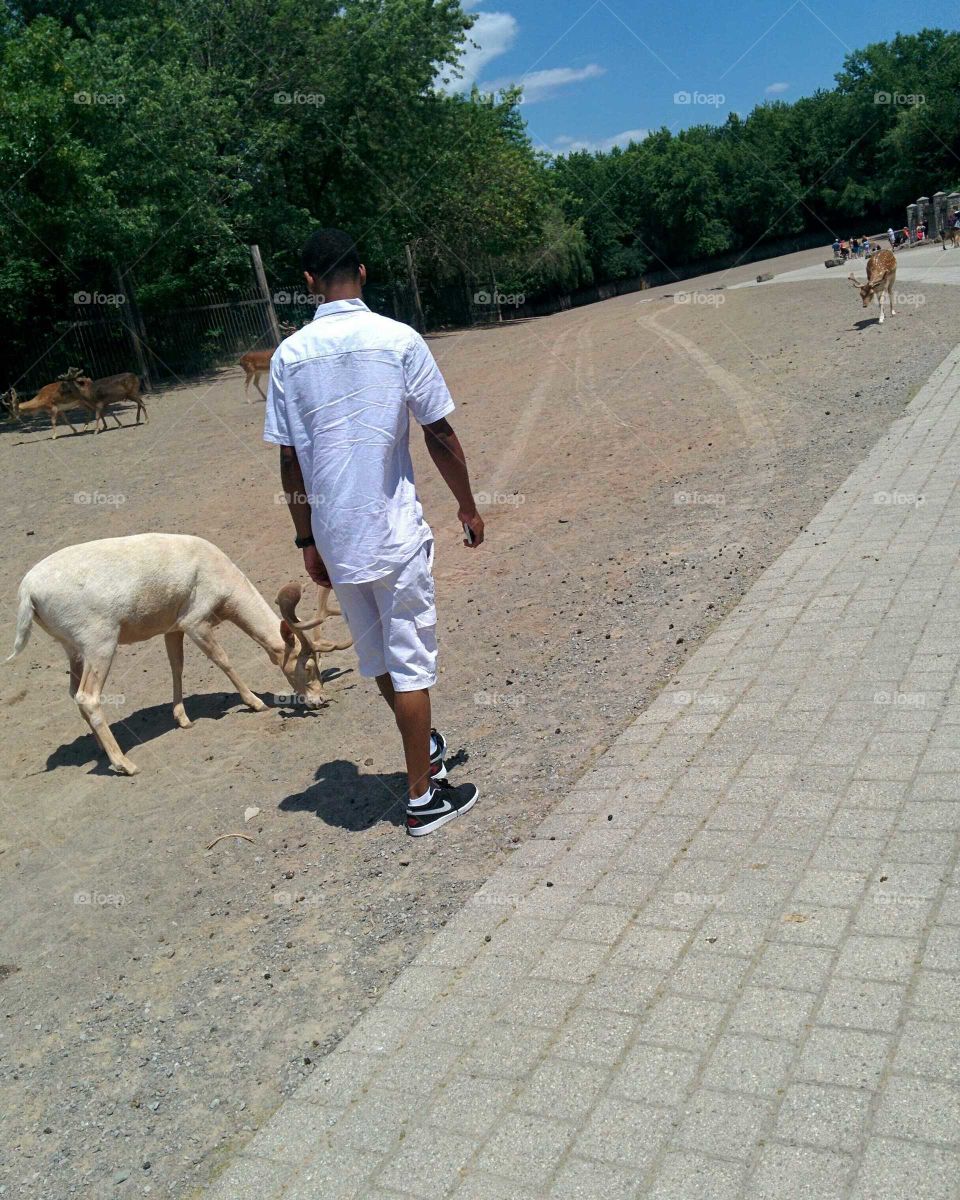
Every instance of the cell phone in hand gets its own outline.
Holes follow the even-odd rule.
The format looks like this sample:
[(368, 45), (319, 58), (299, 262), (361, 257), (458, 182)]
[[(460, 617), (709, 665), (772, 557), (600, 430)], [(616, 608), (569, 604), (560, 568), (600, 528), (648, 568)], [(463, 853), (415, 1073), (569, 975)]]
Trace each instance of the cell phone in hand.
[(466, 522), (462, 522), (464, 533), (468, 543), (470, 546), (474, 545), (476, 540), (474, 532)]

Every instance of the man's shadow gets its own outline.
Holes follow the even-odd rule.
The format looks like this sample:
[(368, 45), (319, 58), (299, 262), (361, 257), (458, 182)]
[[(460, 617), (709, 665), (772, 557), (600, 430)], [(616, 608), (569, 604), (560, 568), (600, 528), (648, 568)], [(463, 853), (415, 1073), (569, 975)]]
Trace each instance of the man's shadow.
[[(387, 822), (398, 827), (404, 825), (407, 796), (407, 774), (401, 771), (379, 774), (361, 774), (355, 763), (337, 759), (317, 768), (314, 782), (301, 792), (287, 796), (279, 803), (279, 810), (289, 812), (310, 812), (329, 825), (355, 832), (365, 830), (380, 822)], [(468, 759), (464, 750), (446, 759), (448, 768), (458, 765)]]

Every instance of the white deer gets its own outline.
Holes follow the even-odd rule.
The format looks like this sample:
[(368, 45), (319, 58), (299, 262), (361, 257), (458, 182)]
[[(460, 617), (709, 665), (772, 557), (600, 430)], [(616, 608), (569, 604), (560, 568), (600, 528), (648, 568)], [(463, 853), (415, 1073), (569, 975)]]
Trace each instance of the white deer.
[(101, 695), (117, 646), (142, 641), (163, 634), (173, 678), (173, 716), (180, 728), (190, 728), (182, 696), (183, 643), (185, 634), (227, 675), (245, 705), (257, 712), (269, 707), (241, 680), (214, 634), (215, 627), (228, 620), (252, 638), (281, 670), (305, 706), (319, 709), (324, 703), (318, 653), (347, 647), (352, 642), (320, 642), (306, 633), (338, 610), (328, 608), (329, 589), (322, 596), (318, 618), (305, 624), (297, 621), (295, 610), (301, 592), (295, 583), (280, 590), (284, 619), (280, 619), (237, 566), (216, 545), (196, 536), (150, 533), (94, 541), (61, 549), (33, 566), (21, 581), (13, 659), (26, 645), (34, 621), (66, 649), (70, 670), (70, 693), (115, 770), (131, 776), (139, 769), (121, 750), (102, 712)]
[(897, 261), (892, 251), (883, 249), (870, 256), (866, 261), (867, 282), (863, 283), (850, 274), (847, 279), (859, 290), (864, 309), (876, 298), (879, 306), (879, 324), (884, 322), (883, 295), (887, 293), (891, 316), (897, 315), (893, 306), (895, 281), (897, 268)]

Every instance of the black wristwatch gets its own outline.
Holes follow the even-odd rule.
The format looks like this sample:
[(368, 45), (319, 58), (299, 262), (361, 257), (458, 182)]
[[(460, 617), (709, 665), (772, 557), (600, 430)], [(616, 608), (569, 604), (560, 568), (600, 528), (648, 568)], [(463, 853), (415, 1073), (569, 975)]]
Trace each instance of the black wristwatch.
[(300, 537), (295, 537), (295, 545), (301, 549), (307, 548), (316, 545), (315, 540), (312, 534), (302, 538)]

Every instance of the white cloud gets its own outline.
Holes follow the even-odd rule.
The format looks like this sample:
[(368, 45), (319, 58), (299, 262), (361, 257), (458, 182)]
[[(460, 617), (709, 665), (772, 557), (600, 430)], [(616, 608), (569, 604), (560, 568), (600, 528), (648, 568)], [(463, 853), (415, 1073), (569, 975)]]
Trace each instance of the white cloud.
[(554, 139), (554, 150), (558, 153), (571, 153), (584, 150), (592, 152), (601, 151), (606, 152), (616, 147), (625, 147), (631, 142), (639, 142), (645, 139), (650, 131), (646, 129), (630, 129), (607, 138), (595, 140), (575, 139), (568, 136), (561, 136)]
[(787, 82), (773, 82), (765, 89), (766, 95), (778, 95), (788, 91), (791, 85)]
[(500, 12), (480, 12), (473, 26), (467, 33), (467, 42), (460, 58), (461, 78), (453, 78), (443, 89), (449, 92), (468, 92), (480, 74), (493, 59), (505, 53), (512, 47), (518, 33), (518, 22), (511, 14)]
[(483, 92), (494, 92), (513, 85), (523, 85), (524, 103), (534, 103), (548, 99), (555, 95), (560, 89), (582, 81), (599, 77), (605, 74), (606, 69), (598, 64), (592, 63), (582, 68), (563, 67), (535, 71), (520, 77), (504, 77), (479, 84)]

